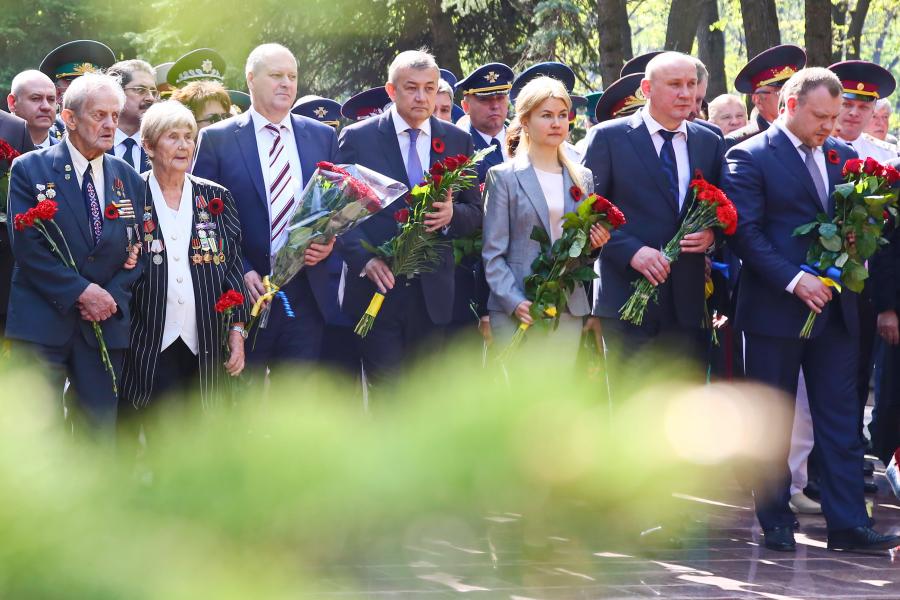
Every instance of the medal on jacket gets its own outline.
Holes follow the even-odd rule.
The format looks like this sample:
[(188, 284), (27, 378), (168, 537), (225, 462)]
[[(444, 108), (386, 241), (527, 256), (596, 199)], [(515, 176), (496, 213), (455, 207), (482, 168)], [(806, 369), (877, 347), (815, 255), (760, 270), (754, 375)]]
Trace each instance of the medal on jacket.
[(216, 243), (215, 234), (214, 230), (207, 232), (208, 240), (210, 248), (213, 253), (218, 253), (219, 249)]

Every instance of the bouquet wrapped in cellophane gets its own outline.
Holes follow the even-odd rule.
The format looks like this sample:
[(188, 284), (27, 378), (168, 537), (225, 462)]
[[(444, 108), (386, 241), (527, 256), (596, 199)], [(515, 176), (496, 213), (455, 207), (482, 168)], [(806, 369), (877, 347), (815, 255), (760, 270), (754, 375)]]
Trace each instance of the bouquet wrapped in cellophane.
[[(477, 185), (477, 164), (494, 149), (490, 147), (476, 152), (470, 157), (463, 154), (448, 157), (442, 162), (436, 162), (425, 176), (425, 180), (413, 188), (408, 199), (408, 207), (396, 211), (394, 216), (398, 226), (398, 234), (376, 247), (363, 241), (363, 247), (388, 264), (394, 275), (410, 277), (433, 271), (440, 260), (440, 248), (447, 243), (438, 232), (426, 230), (425, 215), (431, 211), (434, 202), (443, 200), (449, 190), (452, 194)], [(377, 291), (353, 331), (364, 338), (372, 328), (385, 296)]]
[(260, 327), (264, 327), (267, 320), (270, 303), (277, 296), (284, 304), (287, 315), (294, 316), (284, 292), (280, 291), (304, 266), (304, 254), (312, 243), (327, 244), (335, 237), (347, 232), (407, 192), (407, 186), (361, 165), (337, 165), (327, 162), (319, 162), (316, 170), (298, 199), (298, 205), (286, 229), (287, 240), (275, 253), (271, 274), (265, 277), (263, 281), (266, 291), (252, 307), (251, 318), (259, 318)]

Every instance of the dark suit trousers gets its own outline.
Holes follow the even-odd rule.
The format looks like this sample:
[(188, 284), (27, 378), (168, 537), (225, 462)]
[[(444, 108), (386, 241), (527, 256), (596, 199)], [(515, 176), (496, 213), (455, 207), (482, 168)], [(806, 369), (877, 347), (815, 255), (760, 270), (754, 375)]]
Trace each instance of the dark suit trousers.
[(395, 287), (387, 293), (391, 299), (391, 306), (389, 311), (382, 310), (375, 320), (373, 328), (361, 341), (361, 352), (367, 380), (376, 385), (385, 377), (412, 363), (418, 355), (415, 351), (429, 345), (431, 350), (444, 344), (445, 326), (434, 325), (428, 313), (420, 279), (409, 280), (401, 276), (396, 278)]
[[(37, 344), (24, 343), (24, 347), (31, 348), (49, 364), (54, 378), (62, 390), (63, 381), (67, 377), (70, 383), (70, 388), (66, 395), (66, 405), (72, 419), (79, 425), (81, 421), (90, 429), (102, 434), (114, 434), (117, 415), (118, 399), (112, 388), (112, 380), (101, 359), (99, 350), (88, 345), (79, 331), (64, 346), (48, 346)], [(109, 356), (116, 373), (117, 384), (121, 385), (121, 378), (124, 355), (124, 350), (109, 349)]]
[(247, 363), (254, 367), (276, 366), (280, 364), (299, 363), (311, 363), (319, 360), (325, 328), (325, 321), (319, 309), (306, 275), (301, 271), (284, 289), (295, 315), (293, 318), (289, 317), (280, 298), (274, 299), (271, 306), (268, 322), (265, 328), (254, 327), (248, 340)]
[[(824, 332), (818, 337), (807, 340), (767, 336), (745, 333), (746, 346), (745, 363), (748, 378), (771, 385), (786, 392), (785, 401), (794, 402), (800, 367), (804, 370), (814, 431), (815, 455), (819, 466), (823, 510), (829, 531), (869, 525), (864, 501), (862, 467), (864, 449), (859, 435), (857, 419), (858, 406), (856, 384), (859, 349), (858, 341), (848, 334), (838, 311), (830, 311)], [(793, 420), (787, 419), (772, 426), (770, 438), (776, 447), (773, 463), (765, 468), (775, 470), (770, 485), (754, 490), (757, 516), (764, 530), (779, 526), (790, 527), (794, 517), (788, 505), (791, 478), (787, 461)], [(792, 405), (788, 414), (794, 414)]]

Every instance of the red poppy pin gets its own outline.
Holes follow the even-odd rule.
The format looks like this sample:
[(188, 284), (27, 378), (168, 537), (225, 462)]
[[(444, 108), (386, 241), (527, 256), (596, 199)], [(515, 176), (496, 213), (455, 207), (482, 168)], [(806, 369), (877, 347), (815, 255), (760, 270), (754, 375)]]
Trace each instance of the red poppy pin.
[(835, 149), (830, 149), (827, 153), (827, 158), (830, 163), (834, 164), (838, 164), (840, 159), (839, 154)]
[(109, 204), (105, 209), (104, 213), (106, 218), (112, 220), (119, 218), (119, 211), (117, 207), (113, 204)]
[(583, 197), (583, 192), (579, 186), (573, 185), (570, 189), (570, 194), (575, 202), (579, 202)]
[(210, 213), (214, 215), (220, 215), (224, 209), (224, 204), (220, 197), (215, 197), (209, 201), (208, 208)]
[(445, 145), (443, 141), (439, 138), (434, 138), (432, 142), (432, 148), (435, 153), (439, 154), (443, 154), (445, 150)]

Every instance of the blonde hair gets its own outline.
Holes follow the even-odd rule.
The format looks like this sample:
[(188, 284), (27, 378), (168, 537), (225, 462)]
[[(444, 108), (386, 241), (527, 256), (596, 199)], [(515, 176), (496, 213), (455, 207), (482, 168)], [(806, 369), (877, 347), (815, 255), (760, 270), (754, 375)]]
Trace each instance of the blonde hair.
[[(570, 112), (572, 108), (572, 101), (564, 85), (559, 81), (550, 77), (542, 76), (534, 79), (527, 83), (518, 94), (515, 104), (516, 116), (507, 130), (507, 141), (508, 147), (513, 144), (517, 144), (514, 150), (515, 156), (526, 155), (530, 147), (530, 139), (527, 129), (523, 127), (523, 123), (527, 123), (530, 116), (544, 101), (553, 98), (562, 100)], [(579, 171), (575, 165), (567, 156), (564, 150), (564, 145), (560, 144), (557, 149), (558, 162), (568, 171), (570, 177), (575, 185), (584, 191), (584, 185)]]

